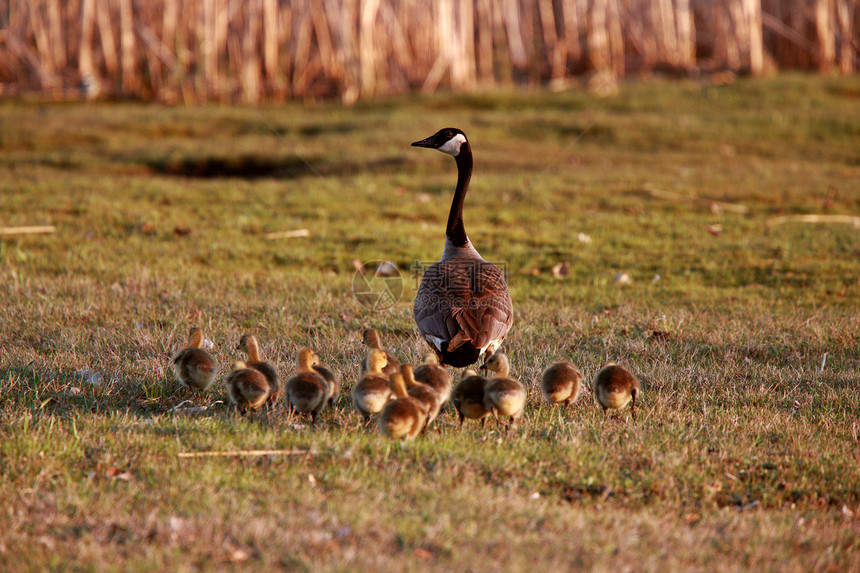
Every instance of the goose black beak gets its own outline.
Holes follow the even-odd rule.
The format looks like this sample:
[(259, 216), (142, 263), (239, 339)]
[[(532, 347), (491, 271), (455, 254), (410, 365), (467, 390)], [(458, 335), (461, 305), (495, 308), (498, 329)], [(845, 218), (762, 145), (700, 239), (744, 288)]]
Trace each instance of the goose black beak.
[(436, 148), (436, 145), (434, 141), (434, 136), (432, 136), (422, 140), (411, 143), (411, 146), (429, 148)]

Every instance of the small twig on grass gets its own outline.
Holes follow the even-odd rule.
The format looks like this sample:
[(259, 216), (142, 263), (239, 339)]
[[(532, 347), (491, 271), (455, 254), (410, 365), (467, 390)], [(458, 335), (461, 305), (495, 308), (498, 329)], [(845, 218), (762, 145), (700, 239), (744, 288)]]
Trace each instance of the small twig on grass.
[(860, 217), (847, 215), (831, 215), (807, 214), (805, 215), (792, 215), (773, 217), (766, 221), (767, 228), (770, 228), (781, 224), (794, 223), (801, 223), (816, 224), (820, 223), (829, 224), (846, 224), (851, 225), (856, 228), (860, 228)]
[(182, 452), (177, 453), (179, 458), (225, 457), (252, 456), (275, 455), (301, 455), (308, 454), (309, 450), (295, 449), (283, 449), (281, 450), (245, 450), (223, 451)]
[(746, 214), (750, 210), (747, 206), (738, 204), (718, 201), (692, 196), (661, 190), (651, 187), (645, 187), (644, 190), (650, 197), (674, 201), (683, 201), (699, 205), (703, 205), (713, 212), (730, 212), (738, 214)]
[(0, 236), (31, 234), (52, 234), (56, 232), (56, 227), (52, 225), (48, 225), (44, 226), (32, 226), (10, 227), (0, 227)]
[(310, 236), (310, 231), (307, 229), (297, 229), (297, 230), (274, 232), (266, 233), (264, 236), (265, 239), (270, 240), (297, 238), (306, 237)]

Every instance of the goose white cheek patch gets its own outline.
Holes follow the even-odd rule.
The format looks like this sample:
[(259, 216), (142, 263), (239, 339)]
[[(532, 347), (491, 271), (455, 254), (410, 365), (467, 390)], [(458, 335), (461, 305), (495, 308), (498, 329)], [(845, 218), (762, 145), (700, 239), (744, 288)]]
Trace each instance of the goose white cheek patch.
[(455, 157), (459, 154), (461, 145), (466, 141), (465, 136), (461, 134), (457, 134), (451, 139), (443, 145), (438, 148), (440, 152), (441, 151)]

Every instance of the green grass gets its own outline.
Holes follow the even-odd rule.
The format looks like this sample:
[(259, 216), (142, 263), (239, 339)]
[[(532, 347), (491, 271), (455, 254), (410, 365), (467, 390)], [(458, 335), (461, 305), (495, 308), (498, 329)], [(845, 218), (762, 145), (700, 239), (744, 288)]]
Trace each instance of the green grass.
[[(860, 571), (860, 230), (846, 225), (765, 225), (775, 215), (814, 213), (857, 215), (860, 210), (860, 86), (856, 78), (781, 76), (720, 87), (692, 81), (627, 85), (614, 97), (598, 99), (584, 93), (497, 93), (370, 102), (348, 109), (333, 105), (172, 108), (132, 104), (62, 105), (0, 101), (0, 226), (56, 224), (57, 234), (0, 239), (0, 501), (0, 568), (17, 570), (376, 569), (514, 570), (563, 569)], [(470, 236), (485, 258), (506, 263), (517, 319), (506, 343), (515, 373), (530, 389), (525, 419), (511, 435), (470, 423), (462, 432), (445, 423), (412, 444), (392, 443), (362, 428), (347, 399), (362, 354), (360, 330), (372, 325), (403, 360), (416, 361), (424, 351), (410, 315), (416, 285), (408, 268), (438, 258), (456, 170), (449, 157), (408, 146), (448, 124), (468, 132), (477, 161), (465, 215)], [(223, 383), (198, 402), (210, 408), (201, 416), (177, 415), (172, 408), (189, 397), (168, 368), (169, 357), (194, 323), (204, 327), (225, 367), (242, 332), (256, 332), (266, 356), (287, 376), (298, 347), (311, 344), (344, 378), (344, 396), (315, 432), (278, 410), (266, 419), (236, 420), (226, 407)], [(642, 379), (644, 395), (636, 423), (625, 411), (606, 420), (587, 394), (567, 412), (541, 405), (537, 382), (543, 366), (562, 358), (573, 360), (590, 378), (607, 359), (624, 363)], [(355, 260), (393, 260), (404, 272), (404, 296), (390, 311), (371, 313), (351, 295)], [(178, 452), (254, 448), (308, 450), (305, 455), (180, 460)], [(653, 198), (648, 188), (745, 205), (748, 213), (713, 212), (703, 203)], [(267, 232), (309, 228), (312, 237), (269, 242)], [(571, 275), (556, 280), (550, 269), (569, 261)], [(618, 272), (629, 274), (632, 284), (615, 284)], [(669, 334), (662, 343), (651, 339), (655, 329)]]

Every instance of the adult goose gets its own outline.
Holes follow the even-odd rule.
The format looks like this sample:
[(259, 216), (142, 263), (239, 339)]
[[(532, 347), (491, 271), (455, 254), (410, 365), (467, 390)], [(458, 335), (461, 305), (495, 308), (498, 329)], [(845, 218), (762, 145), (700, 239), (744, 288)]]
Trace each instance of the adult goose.
[(455, 367), (464, 367), (475, 363), (481, 355), (490, 356), (499, 348), (513, 322), (513, 308), (503, 271), (495, 265), (485, 261), (473, 246), (466, 233), (462, 213), (473, 165), (471, 148), (465, 134), (457, 128), (446, 128), (425, 139), (411, 143), (412, 146), (436, 149), (455, 158), (458, 171), (458, 179), (447, 222), (445, 246), (441, 259), (425, 270), (414, 304), (413, 312), (420, 334), (439, 356), (440, 363)]

